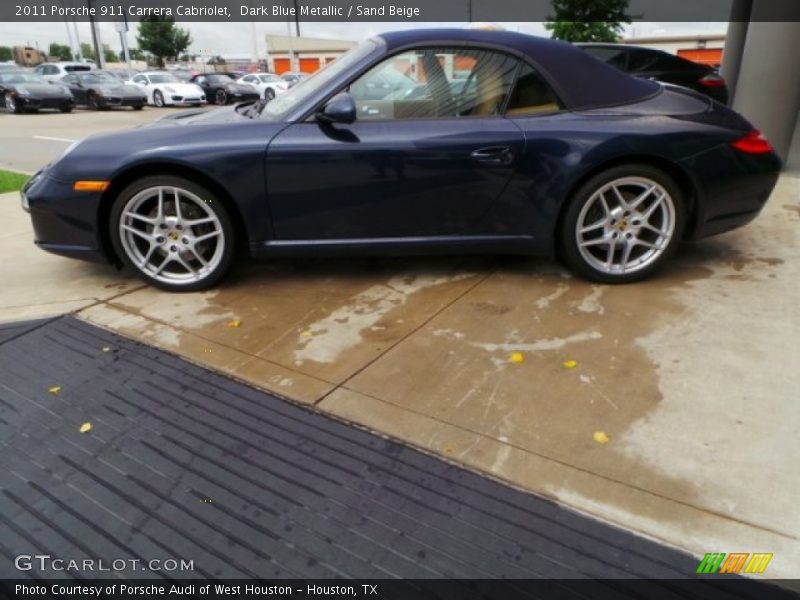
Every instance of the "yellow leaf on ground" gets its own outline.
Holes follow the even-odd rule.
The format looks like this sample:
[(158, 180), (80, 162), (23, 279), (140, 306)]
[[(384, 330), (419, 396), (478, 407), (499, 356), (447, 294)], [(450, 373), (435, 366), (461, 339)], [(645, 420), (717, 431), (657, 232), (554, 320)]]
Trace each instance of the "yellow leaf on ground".
[(228, 322), (228, 327), (231, 328), (237, 328), (241, 327), (241, 321), (237, 319), (235, 319)]
[(80, 426), (79, 430), (81, 433), (85, 433), (89, 432), (92, 428), (92, 426), (90, 422), (85, 422)]
[(568, 360), (562, 363), (565, 368), (571, 369), (576, 367), (578, 363), (574, 360)]
[(306, 337), (310, 337), (313, 335), (311, 331), (310, 330), (306, 330), (301, 333), (301, 336)]
[(48, 389), (48, 392), (52, 394), (56, 394), (60, 392), (61, 388), (61, 386), (53, 386)]
[(513, 363), (518, 364), (523, 362), (524, 360), (524, 355), (520, 352), (513, 352), (510, 356), (510, 361)]
[(595, 431), (593, 435), (594, 441), (600, 444), (604, 444), (609, 443), (610, 439), (606, 433), (602, 431)]
[(106, 353), (111, 352), (111, 348), (107, 346), (104, 346), (102, 349), (103, 352)]

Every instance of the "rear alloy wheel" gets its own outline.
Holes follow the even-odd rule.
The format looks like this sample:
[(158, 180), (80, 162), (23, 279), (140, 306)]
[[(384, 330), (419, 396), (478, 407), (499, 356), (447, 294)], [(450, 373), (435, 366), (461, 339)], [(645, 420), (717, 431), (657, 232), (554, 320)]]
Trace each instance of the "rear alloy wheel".
[(225, 90), (219, 89), (215, 92), (215, 103), (219, 105), (228, 105), (228, 96)]
[(63, 113), (68, 113), (72, 112), (73, 108), (72, 105), (70, 105), (66, 104), (68, 105), (64, 105), (58, 110)]
[(209, 288), (218, 282), (228, 271), (234, 254), (234, 234), (229, 214), (220, 201), (206, 189), (182, 178), (167, 176), (155, 176), (143, 179), (129, 186), (118, 197), (111, 211), (110, 224), (111, 239), (117, 255), (143, 279), (155, 287), (171, 291), (194, 291)]
[(275, 98), (275, 91), (271, 88), (266, 88), (265, 90), (264, 97), (265, 101), (269, 102)]
[(164, 98), (162, 92), (156, 89), (153, 94), (153, 100), (155, 106), (160, 108), (165, 106)]
[(22, 106), (16, 102), (15, 96), (12, 91), (5, 94), (5, 101), (6, 109), (10, 112), (17, 114), (22, 113)]
[(671, 178), (661, 171), (648, 165), (629, 165), (614, 168), (593, 178), (581, 187), (572, 199), (561, 223), (561, 257), (570, 268), (588, 279), (608, 283), (620, 283), (641, 280), (660, 268), (676, 248), (683, 228), (684, 202), (680, 189)]

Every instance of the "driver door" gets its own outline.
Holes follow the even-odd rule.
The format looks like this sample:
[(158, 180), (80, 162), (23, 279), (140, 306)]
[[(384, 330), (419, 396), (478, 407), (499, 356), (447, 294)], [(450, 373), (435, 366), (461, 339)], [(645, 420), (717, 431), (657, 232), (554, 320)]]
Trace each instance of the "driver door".
[(524, 151), (525, 139), (517, 125), (501, 116), (519, 61), (499, 52), (465, 48), (424, 48), (410, 50), (384, 60), (347, 87), (357, 106), (357, 120), (351, 124), (322, 124), (313, 119), (288, 126), (271, 143), (267, 152), (266, 185), (277, 240), (356, 240), (410, 237), (424, 239), (464, 235), (493, 235), (489, 219), (485, 218), (515, 172)]

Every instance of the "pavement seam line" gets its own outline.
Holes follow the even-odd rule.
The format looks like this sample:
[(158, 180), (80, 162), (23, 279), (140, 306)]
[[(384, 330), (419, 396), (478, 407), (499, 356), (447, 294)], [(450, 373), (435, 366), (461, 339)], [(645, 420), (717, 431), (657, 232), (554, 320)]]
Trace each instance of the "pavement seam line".
[[(496, 273), (496, 270), (492, 270), (445, 305), (426, 319), (404, 336), (403, 336), (394, 343), (389, 345), (380, 353), (371, 360), (350, 375), (340, 383), (335, 385), (335, 387), (312, 404), (316, 407), (338, 389), (343, 388), (353, 379), (403, 342), (426, 326), (437, 317), (445, 311), (481, 285)], [(323, 412), (328, 413), (324, 409), (320, 408)]]

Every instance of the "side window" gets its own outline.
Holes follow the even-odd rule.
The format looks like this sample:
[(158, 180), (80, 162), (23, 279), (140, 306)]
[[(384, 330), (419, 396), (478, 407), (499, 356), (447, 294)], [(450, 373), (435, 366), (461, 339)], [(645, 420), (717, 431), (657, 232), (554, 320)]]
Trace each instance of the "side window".
[(393, 56), (374, 67), (350, 85), (349, 90), (355, 101), (359, 119), (417, 119), (499, 115), (509, 93), (518, 61), (502, 53), (466, 48), (419, 48)]
[(589, 46), (582, 48), (588, 53), (598, 59), (610, 65), (622, 70), (627, 70), (627, 50), (623, 48), (596, 46), (598, 47)]
[(132, 81), (135, 83), (145, 85), (147, 84), (147, 80), (144, 76), (138, 75), (134, 77), (133, 77)]
[(633, 50), (630, 55), (629, 64), (629, 71), (635, 73), (650, 70), (658, 67), (659, 57), (660, 59), (659, 53), (646, 50)]
[(63, 82), (69, 85), (75, 85), (78, 81), (78, 80), (77, 76), (70, 74), (69, 74), (61, 78)]
[(256, 83), (256, 79), (254, 76), (250, 75), (244, 78), (244, 81), (248, 83)]
[(47, 67), (46, 68), (45, 73), (49, 75), (56, 75), (60, 74), (59, 68), (55, 66), (51, 65)]
[(526, 116), (557, 111), (561, 109), (561, 104), (556, 95), (544, 79), (529, 65), (523, 64), (506, 110), (506, 116)]

